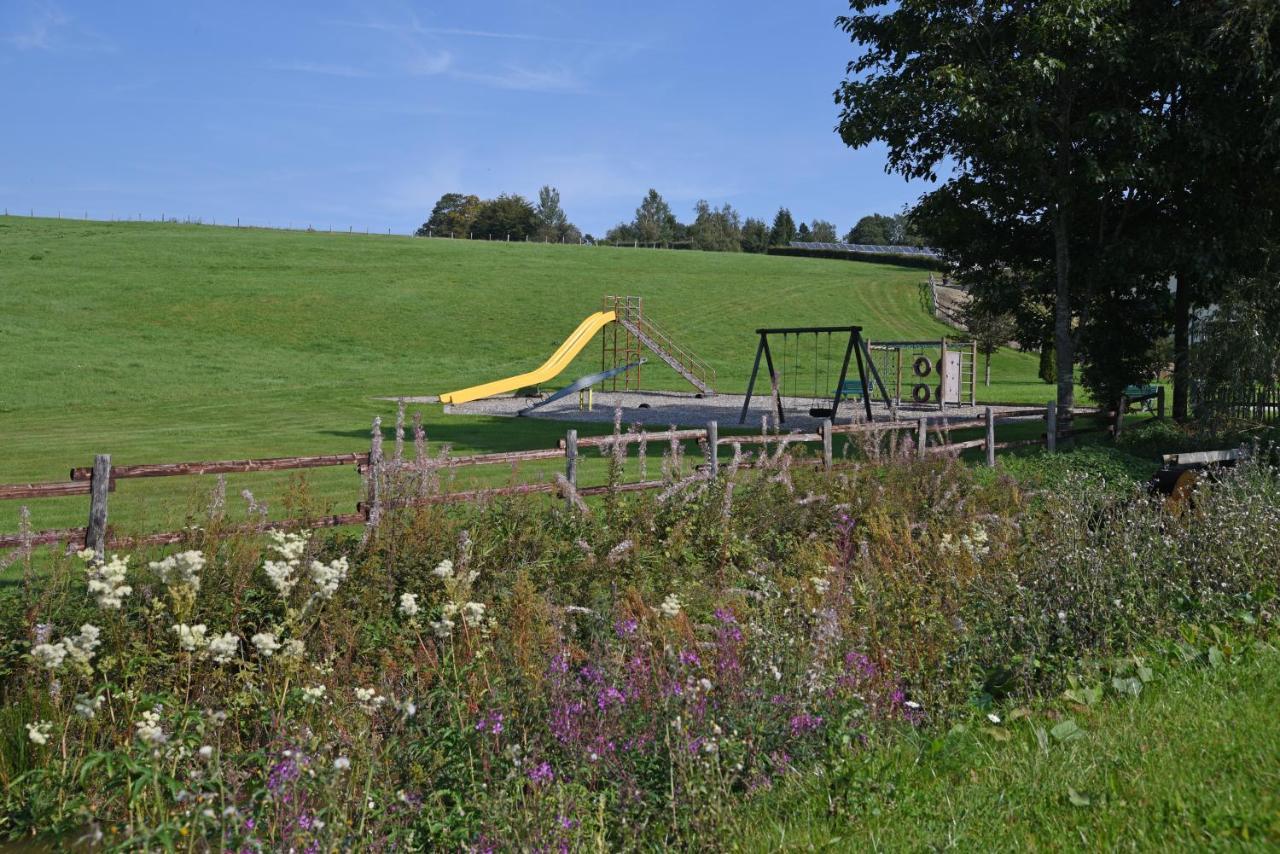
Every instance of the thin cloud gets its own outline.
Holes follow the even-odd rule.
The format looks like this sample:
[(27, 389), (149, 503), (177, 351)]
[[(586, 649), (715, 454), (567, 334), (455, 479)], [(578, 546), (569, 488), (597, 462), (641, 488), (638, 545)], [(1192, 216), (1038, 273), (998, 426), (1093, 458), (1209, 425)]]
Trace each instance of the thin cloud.
[(285, 63), (273, 63), (268, 67), (274, 70), (350, 78), (368, 78), (376, 76), (373, 72), (351, 66), (306, 62), (289, 62)]
[(457, 79), (503, 89), (536, 92), (583, 92), (584, 88), (580, 80), (571, 72), (565, 69), (542, 70), (513, 67), (498, 73), (486, 73), (459, 71), (453, 71), (449, 75)]
[(23, 51), (43, 51), (52, 52), (62, 50), (102, 51), (115, 51), (115, 46), (104, 37), (81, 26), (75, 25), (74, 19), (51, 1), (32, 5), (33, 11), (22, 30), (0, 36), (0, 41)]
[(433, 27), (423, 26), (415, 20), (404, 25), (381, 22), (357, 22), (336, 20), (331, 22), (336, 25), (360, 29), (366, 29), (399, 34), (408, 34), (503, 40), (580, 45), (594, 47), (638, 49), (645, 49), (645, 45), (629, 42), (619, 42), (556, 36), (524, 32), (506, 32), (443, 27)]

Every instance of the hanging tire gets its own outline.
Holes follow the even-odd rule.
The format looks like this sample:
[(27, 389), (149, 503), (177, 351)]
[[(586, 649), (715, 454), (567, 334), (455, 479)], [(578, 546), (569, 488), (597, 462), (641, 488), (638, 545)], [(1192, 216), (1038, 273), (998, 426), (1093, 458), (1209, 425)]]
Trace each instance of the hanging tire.
[(923, 378), (929, 376), (932, 370), (932, 366), (928, 357), (924, 356), (918, 356), (913, 363), (913, 370), (916, 376)]
[(925, 383), (917, 383), (912, 390), (912, 398), (915, 403), (927, 403), (930, 398), (930, 389)]

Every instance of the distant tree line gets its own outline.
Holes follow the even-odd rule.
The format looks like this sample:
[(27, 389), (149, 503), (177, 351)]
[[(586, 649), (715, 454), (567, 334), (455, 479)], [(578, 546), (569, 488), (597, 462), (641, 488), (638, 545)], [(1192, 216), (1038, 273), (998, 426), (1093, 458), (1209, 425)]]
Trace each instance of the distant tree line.
[(536, 205), (518, 194), (502, 194), (492, 200), (481, 200), (478, 196), (452, 192), (444, 194), (435, 205), (429, 218), (415, 233), (419, 236), (453, 237), (475, 239), (578, 243), (584, 240), (579, 229), (569, 221), (561, 205), (559, 191), (550, 186), (542, 186)]
[[(695, 203), (692, 223), (681, 223), (657, 189), (650, 189), (629, 222), (621, 223), (608, 231), (603, 241), (612, 244), (762, 254), (775, 247), (787, 247), (794, 241), (833, 243), (840, 239), (835, 225), (820, 218), (797, 224), (788, 207), (779, 208), (770, 226), (764, 220), (751, 217), (744, 218), (728, 203), (715, 207), (705, 199)], [(536, 205), (519, 195), (503, 194), (492, 200), (481, 200), (478, 196), (452, 192), (444, 194), (435, 205), (428, 220), (415, 232), (419, 236), (568, 243), (596, 242), (590, 233), (585, 235), (567, 219), (556, 187), (542, 186)], [(845, 242), (875, 245), (923, 245), (904, 215), (890, 216), (875, 214), (863, 217), (844, 237)]]

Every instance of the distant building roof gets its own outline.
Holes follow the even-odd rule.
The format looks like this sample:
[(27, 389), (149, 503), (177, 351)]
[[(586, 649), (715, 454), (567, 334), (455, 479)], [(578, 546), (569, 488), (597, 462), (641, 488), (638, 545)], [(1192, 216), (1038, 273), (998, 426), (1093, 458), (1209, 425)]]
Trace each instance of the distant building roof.
[(850, 252), (887, 254), (912, 255), (940, 258), (941, 254), (936, 249), (909, 246), (891, 245), (879, 245), (791, 241), (790, 246), (795, 248), (828, 250)]

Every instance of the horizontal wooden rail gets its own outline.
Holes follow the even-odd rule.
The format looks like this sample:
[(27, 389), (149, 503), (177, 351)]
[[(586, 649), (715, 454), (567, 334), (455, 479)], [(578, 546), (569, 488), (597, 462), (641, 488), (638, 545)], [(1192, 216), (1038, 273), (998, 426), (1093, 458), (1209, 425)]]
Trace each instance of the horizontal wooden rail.
[[(502, 464), (553, 459), (563, 459), (565, 452), (561, 449), (539, 449), (535, 450), (504, 452), (453, 457), (451, 456), (440, 457), (428, 460), (427, 464), (436, 468), (452, 468), (479, 465)], [(399, 467), (412, 470), (419, 464), (415, 461), (401, 463)], [(359, 464), (357, 469), (362, 473), (368, 471), (369, 465), (366, 461)], [(391, 468), (395, 466), (394, 461), (385, 461), (384, 466)]]
[[(265, 472), (367, 463), (370, 455), (366, 452), (344, 454), (203, 462), (189, 462), (112, 466), (112, 478), (137, 478), (232, 473)], [(71, 469), (70, 477), (72, 481), (89, 481), (92, 476), (93, 467), (80, 467)]]
[(26, 536), (19, 534), (12, 534), (0, 535), (0, 548), (20, 548), (27, 544), (34, 545), (50, 545), (66, 542), (83, 545), (86, 532), (85, 528), (69, 528), (34, 532)]
[[(91, 485), (88, 481), (76, 482), (10, 484), (0, 485), (0, 500), (15, 499), (26, 499), (56, 497), (75, 495), (88, 495), (91, 490)], [(113, 480), (108, 487), (114, 491), (115, 485)]]

